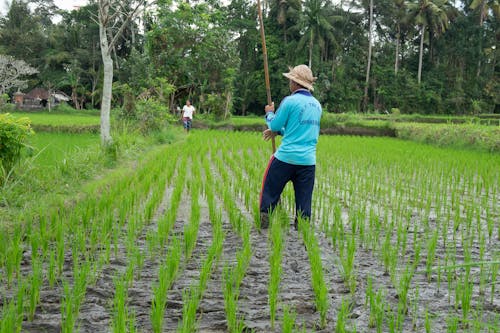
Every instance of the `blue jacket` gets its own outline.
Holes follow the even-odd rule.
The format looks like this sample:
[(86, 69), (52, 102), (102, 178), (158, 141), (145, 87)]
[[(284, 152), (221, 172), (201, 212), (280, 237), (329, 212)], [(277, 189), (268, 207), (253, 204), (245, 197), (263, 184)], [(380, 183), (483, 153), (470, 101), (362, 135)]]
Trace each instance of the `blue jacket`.
[(276, 113), (270, 111), (266, 115), (266, 121), (268, 128), (275, 132), (280, 132), (283, 136), (281, 144), (274, 155), (279, 160), (290, 164), (299, 165), (316, 165), (316, 146), (318, 141), (322, 109), (318, 100), (312, 96), (310, 92), (303, 89), (299, 89), (282, 101)]

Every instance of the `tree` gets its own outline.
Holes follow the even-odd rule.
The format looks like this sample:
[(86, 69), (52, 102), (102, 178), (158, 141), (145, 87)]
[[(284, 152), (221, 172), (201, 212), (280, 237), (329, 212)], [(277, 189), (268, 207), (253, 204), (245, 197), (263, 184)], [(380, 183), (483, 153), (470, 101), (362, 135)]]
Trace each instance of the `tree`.
[(45, 29), (42, 24), (39, 16), (32, 14), (27, 2), (23, 1), (13, 0), (5, 17), (0, 17), (0, 44), (2, 49), (2, 53), (10, 55), (18, 59), (22, 59), (38, 67), (37, 65), (41, 59), (41, 55), (46, 46), (47, 34), (44, 34)]
[(424, 41), (425, 39), (426, 33), (428, 33), (428, 41), (431, 60), (432, 58), (432, 38), (441, 35), (448, 27), (451, 19), (457, 10), (449, 4), (447, 0), (420, 0), (417, 2), (409, 4), (410, 16), (419, 27), (420, 33), (419, 60), (418, 71), (417, 75), (419, 84), (421, 83), (422, 65)]
[[(200, 101), (193, 101), (198, 104), (198, 110), (203, 113), (206, 99), (210, 94), (232, 96), (233, 83), (235, 75), (231, 69), (237, 69), (239, 64), (238, 60), (235, 34), (227, 26), (228, 13), (226, 9), (213, 5), (209, 2), (200, 2), (192, 6), (180, 0), (174, 7), (168, 3), (158, 4), (158, 13), (152, 23), (152, 27), (147, 36), (148, 55), (152, 59), (153, 77), (166, 77), (177, 89), (176, 94), (179, 99), (194, 97)], [(232, 104), (225, 101), (226, 106)], [(255, 19), (252, 27), (255, 29)]]
[(299, 48), (308, 42), (308, 49), (309, 53), (308, 60), (309, 67), (312, 68), (313, 49), (315, 44), (319, 45), (320, 49), (324, 50), (328, 40), (334, 41), (335, 39), (333, 33), (333, 27), (329, 19), (330, 7), (332, 5), (324, 0), (307, 0), (304, 2), (303, 13), (303, 17), (293, 29), (299, 30), (302, 34), (302, 37), (299, 42)]
[[(483, 28), (484, 21), (489, 17), (489, 12), (491, 11), (496, 19), (500, 19), (500, 4), (499, 0), (473, 0), (470, 6), (471, 9), (479, 11), (479, 26)], [(479, 58), (478, 63), (476, 76), (479, 77), (481, 70), (481, 58)], [(480, 50), (482, 50), (482, 43), (479, 43)]]
[(122, 35), (130, 22), (138, 13), (140, 9), (146, 2), (146, 0), (135, 1), (134, 6), (125, 6), (132, 4), (117, 0), (98, 0), (98, 16), (100, 43), (102, 59), (104, 68), (103, 91), (102, 93), (100, 125), (101, 131), (101, 141), (104, 146), (110, 145), (112, 141), (110, 130), (110, 116), (113, 76), (113, 66), (112, 53), (119, 39)]
[(497, 19), (500, 19), (500, 4), (499, 0), (473, 0), (469, 7), (474, 10), (478, 9), (479, 13), (479, 25), (482, 26), (486, 18), (488, 17), (490, 10)]
[(38, 70), (32, 67), (23, 60), (16, 60), (14, 57), (0, 54), (0, 96), (4, 93), (8, 92), (9, 89), (14, 88), (23, 89), (27, 87), (27, 81), (23, 77), (38, 73)]

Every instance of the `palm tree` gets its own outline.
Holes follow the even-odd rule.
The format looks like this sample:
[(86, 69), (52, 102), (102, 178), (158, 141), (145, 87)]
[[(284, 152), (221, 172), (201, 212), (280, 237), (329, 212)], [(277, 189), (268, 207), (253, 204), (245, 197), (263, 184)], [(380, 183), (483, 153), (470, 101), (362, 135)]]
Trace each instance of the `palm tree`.
[(483, 26), (483, 23), (487, 16), (491, 9), (491, 12), (492, 10), (494, 16), (498, 19), (500, 18), (500, 4), (499, 0), (473, 0), (470, 6), (470, 8), (474, 10), (478, 8), (479, 12), (479, 22), (480, 26)]
[(285, 46), (288, 41), (288, 22), (292, 16), (296, 16), (296, 13), (301, 13), (301, 4), (300, 0), (274, 0), (274, 6), (272, 6), (276, 8), (276, 18), (279, 25), (283, 27), (283, 34)]
[[(491, 9), (495, 18), (500, 19), (500, 4), (499, 0), (473, 0), (470, 6), (472, 10), (479, 10), (479, 24), (482, 28), (484, 22), (487, 17)], [(479, 77), (481, 68), (481, 58), (479, 58), (478, 63), (476, 76)], [(479, 45), (480, 50), (482, 50), (482, 41)]]
[(395, 17), (394, 22), (396, 30), (395, 51), (395, 56), (394, 69), (396, 75), (399, 69), (399, 57), (400, 53), (401, 41), (402, 26), (404, 25), (404, 21), (406, 14), (406, 0), (393, 0), (394, 9), (395, 9), (394, 15)]
[(333, 27), (329, 18), (330, 8), (331, 10), (331, 4), (324, 0), (306, 0), (304, 3), (302, 19), (291, 29), (297, 29), (303, 34), (299, 42), (299, 48), (303, 47), (308, 42), (309, 60), (309, 67), (312, 68), (312, 61), (314, 45), (316, 42), (322, 51), (325, 49), (328, 40), (335, 40), (333, 33)]
[(419, 60), (418, 71), (418, 83), (420, 84), (421, 80), (423, 49), (426, 32), (428, 35), (428, 41), (431, 58), (432, 58), (432, 38), (440, 36), (448, 27), (451, 20), (456, 14), (456, 9), (446, 0), (419, 0), (418, 2), (410, 3), (409, 6), (410, 18), (419, 26), (420, 34)]

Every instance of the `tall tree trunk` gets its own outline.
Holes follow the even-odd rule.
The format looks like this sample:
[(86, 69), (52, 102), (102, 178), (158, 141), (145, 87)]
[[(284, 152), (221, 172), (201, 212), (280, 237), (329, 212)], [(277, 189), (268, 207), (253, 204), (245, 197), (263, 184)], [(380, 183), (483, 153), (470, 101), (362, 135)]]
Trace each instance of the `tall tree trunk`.
[(80, 110), (80, 105), (78, 100), (77, 87), (75, 86), (72, 87), (72, 92), (71, 96), (73, 103), (75, 107), (75, 109)]
[(310, 35), (309, 52), (309, 67), (312, 71), (312, 62), (313, 44), (313, 31), (311, 28)]
[(421, 36), (419, 52), (419, 56), (418, 73), (418, 84), (422, 83), (421, 82), (422, 66), (423, 53), (423, 49), (425, 30), (425, 24), (422, 24), (421, 29)]
[(369, 9), (369, 35), (368, 56), (366, 74), (365, 86), (364, 89), (363, 106), (363, 110), (365, 113), (367, 109), (368, 99), (368, 92), (370, 76), (371, 61), (372, 49), (372, 35), (373, 13), (373, 0), (370, 0)]
[(230, 109), (229, 106), (231, 102), (232, 96), (232, 95), (231, 91), (226, 91), (226, 99), (224, 115), (224, 119), (225, 121), (230, 113)]
[[(485, 16), (486, 18), (487, 13), (485, 9), (486, 9), (486, 5), (485, 1), (483, 1), (480, 7), (479, 24), (482, 29), (483, 25)], [(479, 38), (479, 57), (476, 74), (476, 77), (479, 78), (481, 73), (481, 66), (482, 46), (482, 38)]]
[(110, 114), (112, 90), (113, 72), (113, 60), (112, 60), (108, 43), (107, 35), (104, 27), (100, 23), (100, 34), (101, 52), (104, 66), (103, 93), (102, 93), (100, 125), (101, 131), (101, 143), (105, 146), (112, 144), (112, 138), (110, 132)]
[(400, 24), (397, 24), (396, 44), (395, 53), (395, 63), (394, 68), (396, 76), (397, 75), (399, 67), (399, 61), (400, 43), (400, 30), (401, 32)]

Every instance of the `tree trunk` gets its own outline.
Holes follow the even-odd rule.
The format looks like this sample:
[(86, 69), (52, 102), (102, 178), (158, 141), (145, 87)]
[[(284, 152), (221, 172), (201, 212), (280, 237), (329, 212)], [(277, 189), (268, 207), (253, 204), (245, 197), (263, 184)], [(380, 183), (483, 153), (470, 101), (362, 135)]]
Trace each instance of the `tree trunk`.
[(100, 35), (101, 51), (104, 68), (103, 91), (102, 93), (100, 125), (101, 129), (101, 143), (105, 146), (112, 144), (112, 138), (110, 132), (110, 114), (112, 90), (113, 70), (113, 63), (110, 52), (106, 31), (101, 23), (99, 27)]
[(397, 75), (399, 67), (399, 55), (400, 49), (399, 51), (400, 45), (400, 26), (398, 23), (397, 28), (396, 41), (395, 60), (395, 67), (394, 65), (395, 74)]
[(310, 32), (310, 36), (309, 53), (309, 67), (312, 71), (312, 61), (313, 45), (313, 33), (312, 28)]
[(366, 112), (367, 108), (368, 100), (368, 92), (370, 76), (371, 61), (372, 47), (372, 35), (373, 13), (373, 0), (370, 0), (369, 15), (369, 35), (368, 56), (366, 74), (365, 86), (364, 89), (363, 108), (363, 112)]
[[(485, 1), (483, 1), (480, 7), (479, 24), (482, 29), (483, 25), (484, 19), (486, 17), (487, 13), (485, 9), (486, 8), (486, 4)], [(479, 57), (476, 74), (476, 77), (479, 78), (481, 73), (481, 66), (482, 46), (482, 38), (479, 38)]]
[(421, 36), (419, 53), (419, 57), (418, 74), (418, 84), (422, 83), (421, 82), (422, 66), (423, 53), (423, 49), (425, 30), (425, 25), (424, 23), (421, 27)]
[(229, 107), (232, 97), (231, 91), (227, 91), (226, 94), (226, 99), (224, 115), (224, 119), (225, 121), (230, 113)]
[(75, 107), (75, 109), (80, 110), (80, 105), (78, 100), (77, 87), (75, 86), (72, 87), (72, 92), (71, 96), (73, 103)]

